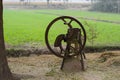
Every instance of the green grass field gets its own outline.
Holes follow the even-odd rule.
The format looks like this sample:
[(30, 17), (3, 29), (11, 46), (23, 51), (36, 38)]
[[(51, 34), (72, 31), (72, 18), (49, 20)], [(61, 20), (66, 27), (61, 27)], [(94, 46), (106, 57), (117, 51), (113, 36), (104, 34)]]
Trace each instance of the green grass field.
[[(41, 45), (45, 45), (45, 41), (44, 37), (46, 28), (49, 23), (55, 18), (59, 16), (53, 14), (59, 14), (73, 16), (81, 17), (86, 17), (99, 19), (108, 20), (116, 21), (120, 21), (120, 15), (118, 14), (110, 14), (106, 13), (92, 12), (79, 11), (67, 10), (4, 10), (4, 28), (5, 42), (10, 45), (14, 46), (19, 45), (23, 45), (27, 43), (33, 44), (31, 43), (37, 43)], [(98, 46), (105, 46), (109, 45), (114, 46), (120, 46), (120, 24), (108, 23), (103, 22), (91, 21), (87, 20), (79, 19), (87, 30), (89, 28), (85, 25), (84, 25), (84, 21), (86, 21), (91, 25), (96, 27), (97, 31), (99, 34), (96, 39), (94, 43)], [(63, 30), (56, 27), (56, 28), (53, 32), (53, 33), (58, 32)], [(59, 23), (55, 25), (57, 25), (57, 26), (61, 26), (60, 25)], [(88, 43), (87, 41), (87, 45), (90, 45), (89, 41)], [(52, 39), (53, 43), (54, 42), (53, 40), (55, 39)], [(89, 34), (88, 31), (87, 34)], [(54, 36), (54, 35), (55, 34), (51, 35)], [(51, 14), (49, 14), (50, 12)]]

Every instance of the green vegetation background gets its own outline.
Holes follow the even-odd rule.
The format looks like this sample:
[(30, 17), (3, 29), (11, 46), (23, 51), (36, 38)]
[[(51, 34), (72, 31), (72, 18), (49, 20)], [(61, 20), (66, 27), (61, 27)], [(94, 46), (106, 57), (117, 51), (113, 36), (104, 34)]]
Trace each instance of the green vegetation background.
[[(99, 19), (106, 20), (115, 21), (120, 22), (120, 15), (118, 14), (105, 13), (95, 12), (80, 11), (74, 10), (6, 10), (5, 8), (4, 13), (4, 30), (5, 40), (6, 44), (10, 45), (15, 46), (23, 45), (28, 43), (30, 44), (37, 43), (41, 45), (45, 45), (45, 41), (44, 37), (45, 35), (45, 31), (47, 27), (48, 24), (55, 18), (61, 15), (61, 16), (64, 15), (78, 17), (83, 17)], [(78, 20), (84, 25), (84, 26), (87, 31), (86, 31), (88, 36), (89, 35), (88, 28), (85, 24), (85, 22), (86, 22), (93, 26), (97, 29), (98, 34), (96, 40), (95, 38), (94, 45), (97, 46), (120, 46), (120, 24), (110, 23), (100, 22), (87, 20), (81, 19)], [(60, 30), (56, 28), (55, 30), (56, 32)], [(87, 45), (91, 45), (88, 41), (87, 44)], [(57, 24), (57, 26), (62, 26), (59, 24)], [(53, 40), (55, 39), (51, 39)], [(51, 41), (53, 42), (55, 41)]]

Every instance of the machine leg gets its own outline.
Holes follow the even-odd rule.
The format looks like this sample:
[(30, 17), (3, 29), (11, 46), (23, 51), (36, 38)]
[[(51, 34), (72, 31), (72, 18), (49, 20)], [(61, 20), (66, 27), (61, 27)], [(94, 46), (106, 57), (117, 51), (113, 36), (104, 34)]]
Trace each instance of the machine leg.
[(65, 58), (63, 58), (62, 64), (60, 69), (63, 70), (63, 67), (65, 62)]
[(84, 51), (82, 51), (82, 53), (84, 57), (85, 60), (86, 58)]
[(61, 70), (62, 70), (65, 62), (65, 59), (68, 58), (68, 54), (70, 49), (69, 46), (71, 44), (67, 44), (66, 50), (64, 56), (63, 61), (61, 66)]
[(83, 56), (80, 52), (80, 55), (81, 59), (80, 59), (82, 70), (85, 71), (84, 64)]

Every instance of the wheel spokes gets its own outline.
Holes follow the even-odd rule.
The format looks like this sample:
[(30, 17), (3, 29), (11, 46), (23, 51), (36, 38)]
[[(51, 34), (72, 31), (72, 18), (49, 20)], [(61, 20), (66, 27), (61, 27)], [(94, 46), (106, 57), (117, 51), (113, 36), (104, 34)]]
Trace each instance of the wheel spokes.
[[(68, 16), (62, 16), (62, 17), (59, 17), (55, 19), (48, 26), (47, 30), (46, 30), (46, 37), (45, 37), (46, 43), (51, 52), (52, 51), (56, 56), (58, 56), (58, 57), (64, 57), (64, 55), (66, 51), (65, 46), (67, 46), (67, 44), (66, 45), (64, 43), (67, 43), (64, 41), (62, 45), (58, 47), (52, 46), (55, 43), (51, 44), (51, 42), (50, 39), (47, 39), (52, 37), (57, 37), (58, 35), (63, 34), (66, 35), (67, 33), (66, 30), (62, 29), (63, 28), (66, 27), (65, 29), (73, 29), (74, 27), (76, 27), (77, 24), (78, 29), (80, 28), (81, 32), (82, 32), (82, 36), (81, 36), (82, 38), (80, 38), (81, 40), (82, 41), (81, 46), (79, 46), (75, 44), (75, 46), (74, 47), (70, 47), (70, 49), (69, 49), (70, 51), (69, 52), (71, 53), (69, 54), (70, 56), (74, 56), (77, 55), (77, 53), (79, 53), (80, 51), (79, 49), (81, 49), (82, 50), (84, 47), (86, 41), (86, 34), (85, 34), (85, 31), (82, 25), (79, 21), (77, 21), (77, 20), (71, 17), (68, 17)], [(59, 26), (57, 26), (58, 28), (56, 28), (55, 26), (53, 27), (54, 24), (56, 24), (58, 22), (59, 25), (59, 21), (61, 20), (62, 22), (61, 23), (64, 23), (62, 25), (60, 25), (60, 27)], [(61, 28), (61, 30), (58, 31), (54, 31), (54, 30), (59, 29)], [(47, 35), (51, 33), (51, 31), (53, 31), (53, 33), (51, 35)], [(56, 34), (56, 36), (53, 36), (53, 34)], [(61, 30), (65, 30), (61, 32)], [(65, 25), (67, 25), (67, 27)], [(55, 29), (53, 29), (55, 27)], [(76, 24), (76, 25), (73, 24)], [(50, 30), (52, 30), (50, 31)], [(47, 32), (47, 31), (49, 31)], [(55, 33), (55, 32), (57, 32)], [(54, 38), (54, 39), (56, 39)], [(76, 49), (76, 48), (78, 48)], [(74, 22), (74, 23), (73, 23)], [(78, 26), (79, 26), (79, 27)], [(65, 33), (66, 32), (66, 33)], [(78, 43), (79, 44), (79, 43)]]
[(64, 19), (66, 18), (62, 18), (62, 20), (66, 26), (67, 24), (69, 28), (72, 28), (71, 22), (72, 24), (73, 19), (69, 19), (71, 20), (69, 22)]

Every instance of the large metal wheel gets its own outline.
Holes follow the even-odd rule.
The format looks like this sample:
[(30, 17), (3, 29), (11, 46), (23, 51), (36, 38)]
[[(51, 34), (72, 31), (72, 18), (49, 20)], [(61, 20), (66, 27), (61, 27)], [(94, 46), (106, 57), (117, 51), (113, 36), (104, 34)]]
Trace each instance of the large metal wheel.
[[(67, 50), (67, 53), (70, 53), (66, 56), (75, 56), (79, 54), (80, 53), (82, 53), (82, 51), (84, 48), (86, 41), (86, 33), (84, 28), (82, 24), (76, 19), (72, 17), (68, 16), (63, 16), (55, 18), (53, 21), (51, 21), (47, 27), (46, 31), (45, 32), (45, 41), (48, 48), (53, 54), (59, 57), (64, 58), (65, 58), (65, 54)], [(70, 29), (72, 28), (79, 28), (81, 31), (81, 41), (82, 41), (80, 45), (77, 44), (79, 43), (75, 43), (71, 45), (68, 45), (70, 46), (68, 51), (68, 48), (66, 51), (66, 48), (68, 44), (67, 44), (63, 41), (61, 41), (62, 46), (61, 44), (60, 48), (54, 46), (54, 42), (57, 36), (61, 34), (66, 34), (69, 28)], [(77, 49), (79, 48), (80, 50)]]

